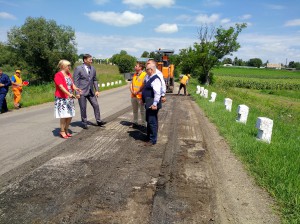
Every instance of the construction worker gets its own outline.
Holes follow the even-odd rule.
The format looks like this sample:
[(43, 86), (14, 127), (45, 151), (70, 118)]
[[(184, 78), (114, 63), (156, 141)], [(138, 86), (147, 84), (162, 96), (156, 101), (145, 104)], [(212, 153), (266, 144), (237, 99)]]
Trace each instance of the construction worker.
[(142, 94), (140, 90), (143, 85), (146, 74), (144, 70), (144, 64), (140, 62), (137, 62), (134, 69), (135, 69), (135, 73), (132, 78), (132, 81), (130, 86), (131, 96), (131, 100), (133, 112), (133, 122), (132, 127), (137, 127), (138, 123), (138, 109), (140, 109), (141, 120), (143, 125), (145, 126), (146, 124), (145, 108), (142, 102)]
[(12, 89), (14, 96), (14, 107), (17, 109), (21, 108), (20, 107), (21, 96), (22, 92), (22, 88), (23, 84), (21, 76), (21, 72), (20, 70), (16, 70), (14, 75), (13, 75), (11, 79), (12, 85)]
[(189, 73), (188, 75), (183, 75), (181, 79), (180, 80), (180, 86), (178, 92), (178, 96), (180, 93), (180, 91), (183, 87), (184, 89), (184, 95), (187, 95), (186, 86), (187, 85), (190, 78), (191, 77)]

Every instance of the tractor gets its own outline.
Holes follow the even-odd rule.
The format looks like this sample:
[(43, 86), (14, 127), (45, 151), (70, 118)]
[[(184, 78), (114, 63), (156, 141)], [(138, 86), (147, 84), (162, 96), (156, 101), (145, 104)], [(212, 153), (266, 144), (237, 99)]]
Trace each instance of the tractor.
[(157, 68), (162, 72), (166, 85), (166, 92), (169, 93), (173, 93), (174, 87), (174, 64), (171, 64), (170, 61), (169, 56), (173, 54), (174, 54), (174, 50), (162, 49), (160, 49), (156, 51), (160, 56), (160, 58), (158, 62), (157, 63)]

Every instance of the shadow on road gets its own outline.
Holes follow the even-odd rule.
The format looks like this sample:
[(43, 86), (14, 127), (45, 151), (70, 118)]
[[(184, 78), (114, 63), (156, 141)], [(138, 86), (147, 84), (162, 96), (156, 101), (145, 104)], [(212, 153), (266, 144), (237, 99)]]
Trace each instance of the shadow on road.
[(134, 125), (134, 123), (126, 121), (121, 121), (120, 124), (124, 126), (132, 126), (132, 131), (127, 131), (127, 132), (131, 138), (135, 138), (133, 139), (138, 140), (146, 142), (148, 139), (146, 133), (146, 127), (145, 127), (141, 125)]

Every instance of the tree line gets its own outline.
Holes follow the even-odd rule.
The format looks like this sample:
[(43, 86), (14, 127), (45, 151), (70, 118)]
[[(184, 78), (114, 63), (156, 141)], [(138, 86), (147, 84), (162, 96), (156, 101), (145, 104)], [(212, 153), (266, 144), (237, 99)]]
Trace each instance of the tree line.
[[(42, 17), (37, 18), (27, 17), (25, 23), (20, 27), (13, 27), (7, 34), (7, 43), (0, 42), (0, 65), (4, 70), (11, 71), (15, 69), (25, 69), (30, 75), (29, 79), (34, 80), (45, 82), (53, 81), (53, 76), (57, 70), (56, 66), (58, 61), (63, 58), (68, 60), (73, 64), (78, 61), (77, 46), (74, 29), (69, 26), (59, 25), (53, 20), (47, 20)], [(238, 24), (227, 29), (221, 27), (217, 28), (204, 25), (198, 29), (198, 41), (188, 48), (180, 50), (179, 54), (175, 54), (170, 57), (172, 63), (175, 65), (175, 69), (181, 73), (190, 74), (198, 78), (199, 82), (208, 84), (213, 82), (213, 74), (211, 71), (213, 67), (223, 62), (232, 62), (224, 56), (230, 55), (239, 49), (240, 45), (237, 41), (238, 36), (243, 29), (246, 28), (246, 24)], [(123, 50), (118, 54), (114, 54), (108, 61), (119, 66), (120, 73), (132, 72), (137, 59)], [(161, 56), (157, 53), (144, 51), (141, 56), (151, 58), (157, 60)], [(260, 59), (255, 59), (248, 61), (248, 65), (257, 66), (262, 63)], [(243, 66), (244, 62), (240, 59), (234, 59), (232, 63)], [(300, 64), (294, 61), (290, 66), (297, 66)]]
[[(264, 67), (266, 67), (269, 62), (268, 59), (264, 64), (263, 61), (259, 58), (252, 58), (247, 61), (243, 61), (242, 59), (239, 59), (236, 57), (233, 59), (227, 57), (223, 59), (221, 63), (224, 65), (225, 64), (230, 64), (236, 66), (246, 66), (255, 67), (259, 68), (263, 66)], [(298, 62), (290, 61), (288, 65), (285, 65), (281, 64), (282, 67), (293, 68), (297, 70), (300, 70), (300, 62)]]

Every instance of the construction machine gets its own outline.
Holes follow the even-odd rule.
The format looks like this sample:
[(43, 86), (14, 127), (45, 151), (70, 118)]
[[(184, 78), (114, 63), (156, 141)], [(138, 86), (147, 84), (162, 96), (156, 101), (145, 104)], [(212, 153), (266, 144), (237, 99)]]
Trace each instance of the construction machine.
[(174, 50), (164, 49), (160, 49), (156, 51), (159, 55), (160, 53), (160, 58), (158, 62), (157, 63), (157, 68), (162, 72), (166, 85), (166, 92), (169, 93), (173, 93), (174, 87), (174, 64), (172, 64), (171, 65), (169, 56), (173, 54), (174, 54)]

